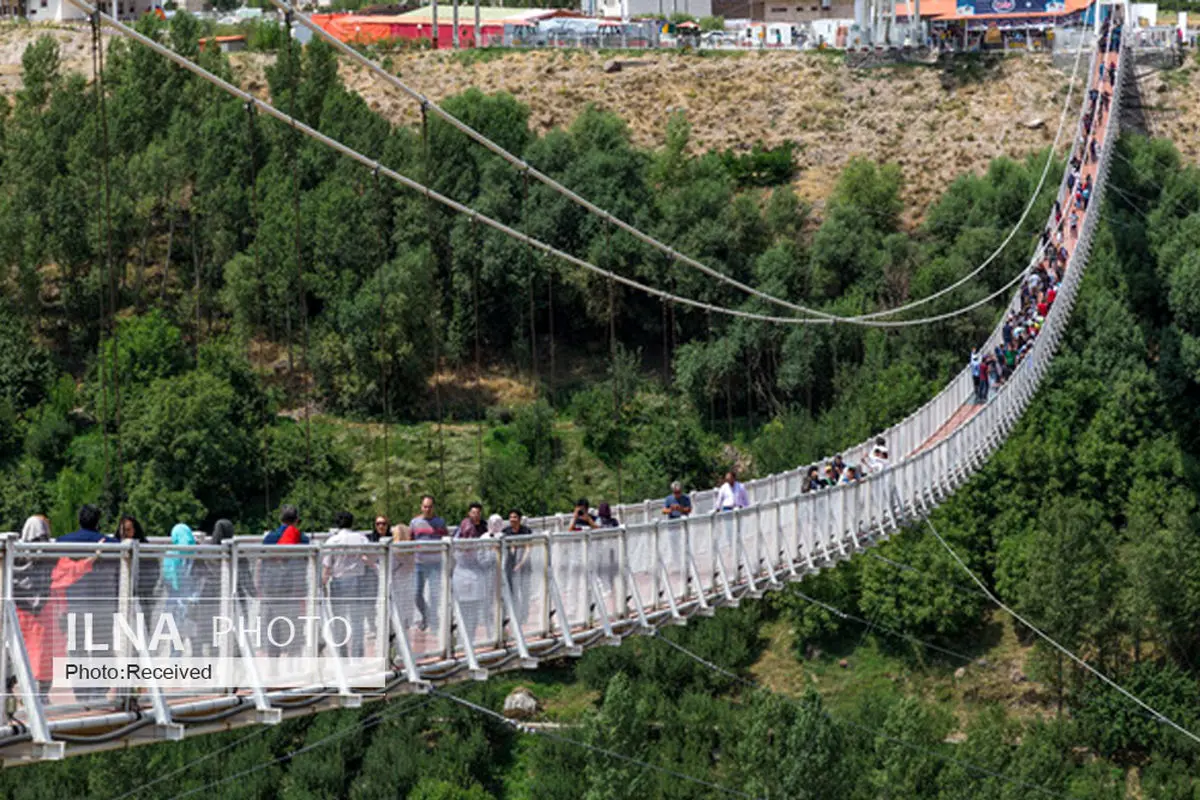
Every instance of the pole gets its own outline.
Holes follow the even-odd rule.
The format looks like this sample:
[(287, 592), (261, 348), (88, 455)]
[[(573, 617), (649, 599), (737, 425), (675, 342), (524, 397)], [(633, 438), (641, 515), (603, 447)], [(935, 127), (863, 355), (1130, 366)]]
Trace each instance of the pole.
[(474, 0), (474, 13), (473, 46), (477, 48), (482, 46), (482, 32), (481, 19), (480, 0)]
[(459, 0), (452, 0), (452, 29), (453, 49), (457, 50), (460, 49), (459, 7)]
[(432, 16), (431, 23), (432, 49), (437, 50), (439, 45), (438, 40), (439, 36), (438, 25), (438, 4), (437, 0), (432, 0), (431, 5), (431, 12)]

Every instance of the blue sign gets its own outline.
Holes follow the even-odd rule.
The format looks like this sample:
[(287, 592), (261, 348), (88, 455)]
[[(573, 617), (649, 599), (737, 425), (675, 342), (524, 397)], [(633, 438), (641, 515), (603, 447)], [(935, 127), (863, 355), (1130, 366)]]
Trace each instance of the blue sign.
[(992, 14), (1002, 14), (1018, 16), (1039, 13), (1061, 13), (1066, 9), (1063, 0), (959, 0), (957, 11), (958, 15), (965, 16)]

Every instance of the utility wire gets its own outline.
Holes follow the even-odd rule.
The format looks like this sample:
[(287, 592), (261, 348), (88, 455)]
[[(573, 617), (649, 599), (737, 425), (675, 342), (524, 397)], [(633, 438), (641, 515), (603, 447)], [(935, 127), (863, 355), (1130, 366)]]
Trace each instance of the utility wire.
[(584, 742), (566, 737), (544, 729), (525, 726), (490, 709), (476, 704), (458, 696), (434, 690), (432, 694), (446, 698), (495, 720), (519, 732), (539, 735), (563, 743), (579, 747), (604, 756), (625, 762), (729, 795), (754, 800), (754, 796), (740, 791), (731, 789), (699, 778)]
[(965, 563), (956, 552), (937, 531), (930, 520), (926, 519), (926, 524), (933, 535), (959, 566), (995, 605), (1008, 613), (1065, 656), (1149, 713), (1158, 721), (1168, 725), (1196, 743), (1200, 745), (1200, 736), (1185, 728), (1164, 715), (1121, 686), (1034, 625), (1002, 601), (988, 589), (986, 585)]
[[(822, 711), (823, 715), (834, 724), (852, 728), (886, 740), (902, 747), (931, 756), (946, 763), (950, 763), (979, 774), (999, 779), (1007, 783), (1037, 792), (1050, 797), (1064, 798), (1065, 796), (1034, 784), (999, 773), (963, 760), (947, 756), (929, 748), (891, 736), (879, 730), (844, 719), (836, 719), (827, 711)], [(680, 644), (669, 639), (656, 630), (654, 636), (682, 654), (711, 669), (749, 687), (772, 694), (794, 704), (794, 698), (779, 694), (728, 669), (706, 659)]]
[[(888, 559), (870, 552), (866, 554), (898, 568), (915, 572), (921, 575), (925, 578), (954, 588), (963, 594), (970, 594), (987, 598), (987, 595), (976, 587), (967, 587), (957, 583), (945, 580), (934, 574), (906, 564)], [(1098, 696), (1085, 702), (1092, 703), (1099, 703), (1112, 708), (1112, 703), (1102, 696)], [(1136, 708), (1135, 713), (1145, 718), (1160, 722), (1159, 717)]]
[(930, 579), (954, 588), (960, 591), (974, 594), (978, 596), (987, 597), (975, 587), (969, 587), (959, 583), (945, 579), (914, 566), (885, 557), (870, 550), (867, 555), (876, 560), (890, 565), (903, 571), (911, 571)]
[(466, 136), (517, 168), (596, 216), (673, 259), (746, 293), (776, 305), (809, 315), (826, 322), (864, 325), (874, 318), (896, 314), (928, 303), (972, 279), (990, 264), (1012, 241), (1035, 204), (1046, 178), (1067, 117), (1083, 45), (1083, 36), (1080, 37), (1070, 85), (1060, 118), (1058, 129), (1039, 182), (1021, 216), (1006, 237), (991, 255), (971, 273), (948, 287), (932, 295), (899, 307), (857, 316), (840, 316), (782, 299), (741, 282), (680, 252), (601, 208), (531, 165), (445, 110), (429, 98), (331, 34), (284, 0), (270, 0), (276, 7), (288, 14), (334, 48), (402, 92)]
[[(385, 708), (359, 721), (353, 725), (333, 733), (314, 742), (291, 751), (271, 760), (197, 788), (173, 796), (172, 800), (181, 800), (207, 791), (258, 772), (282, 762), (319, 748), (324, 745), (353, 733), (365, 730), (394, 716), (401, 710), (415, 711), (432, 703), (434, 699), (430, 698), (420, 703), (399, 704), (395, 707)], [(442, 695), (452, 697), (454, 695)]]
[[(1113, 188), (1129, 202), (1131, 206), (1130, 210), (1148, 219), (1147, 213), (1139, 208), (1132, 198), (1135, 198), (1143, 203), (1161, 206), (1165, 205), (1176, 210), (1184, 210), (1188, 215), (1196, 213), (1196, 209), (1190, 208), (1185, 204), (1190, 198), (1179, 198), (1172, 201), (1164, 201), (1161, 197), (1157, 200), (1146, 197), (1128, 188), (1123, 189), (1114, 185)], [(1129, 166), (1136, 173), (1146, 179), (1148, 183), (1158, 188), (1160, 193), (1166, 190), (1165, 186), (1147, 174), (1147, 172), (1114, 148), (1113, 153)]]
[(967, 663), (976, 662), (977, 658), (926, 641), (912, 635), (891, 628), (844, 611), (793, 588), (793, 592), (806, 601), (827, 611), (842, 619), (847, 619), (869, 627), (867, 630), (876, 629), (893, 636), (925, 647), (929, 649), (961, 660)]
[(126, 800), (152, 787), (186, 772), (198, 765), (228, 751), (240, 746), (249, 740), (271, 729), (265, 725), (258, 725), (246, 734), (218, 749), (199, 757), (180, 768), (154, 779), (111, 799), (112, 800)]
[[(100, 14), (101, 19), (120, 33), (170, 60), (227, 93), (253, 105), (299, 132), (427, 198), (509, 237), (585, 270), (652, 296), (723, 315), (779, 324), (835, 324), (838, 320), (829, 317), (818, 319), (773, 316), (727, 308), (680, 296), (643, 284), (548, 245), (431, 189), (425, 185), (383, 165), (379, 162), (320, 132), (220, 78), (183, 56), (105, 14)], [(926, 324), (950, 319), (969, 312), (995, 299), (1021, 280), (1034, 267), (1032, 261), (1025, 269), (997, 291), (975, 302), (955, 310), (924, 318), (895, 321), (870, 320), (857, 323), (867, 327), (899, 328)], [(68, 0), (90, 14), (99, 12), (85, 0)]]

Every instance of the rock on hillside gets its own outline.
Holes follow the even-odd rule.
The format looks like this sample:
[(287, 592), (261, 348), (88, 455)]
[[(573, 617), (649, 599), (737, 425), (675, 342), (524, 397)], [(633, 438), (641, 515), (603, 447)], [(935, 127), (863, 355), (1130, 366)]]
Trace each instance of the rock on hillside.
[[(636, 143), (646, 148), (660, 145), (670, 112), (683, 109), (692, 121), (695, 150), (748, 147), (759, 138), (770, 147), (790, 138), (799, 144), (796, 190), (819, 206), (847, 160), (856, 155), (900, 163), (906, 178), (906, 198), (915, 217), (958, 173), (981, 172), (998, 153), (1019, 158), (1052, 142), (1067, 84), (1067, 76), (1040, 56), (1011, 57), (973, 81), (947, 89), (937, 68), (912, 66), (851, 71), (835, 57), (809, 53), (747, 53), (702, 57), (674, 53), (637, 55), (624, 60), (621, 71), (605, 72), (605, 63), (612, 57), (584, 51), (513, 52), (487, 59), (465, 58), (446, 52), (394, 55), (393, 68), (406, 81), (437, 100), (476, 85), (486, 92), (507, 91), (531, 107), (531, 123), (538, 132), (569, 124), (585, 105), (592, 102), (619, 114), (628, 121)], [(375, 109), (399, 125), (417, 121), (417, 107), (397, 90), (383, 85), (364, 70), (343, 64), (343, 77)], [(23, 26), (0, 29), (0, 92), (19, 89), (19, 60), (24, 47), (46, 28)], [(50, 30), (61, 42), (68, 68), (89, 70), (86, 29), (61, 27)], [(264, 69), (271, 56), (244, 52), (231, 58), (245, 88), (265, 93)], [(1026, 124), (1039, 117), (1047, 122), (1039, 127)]]

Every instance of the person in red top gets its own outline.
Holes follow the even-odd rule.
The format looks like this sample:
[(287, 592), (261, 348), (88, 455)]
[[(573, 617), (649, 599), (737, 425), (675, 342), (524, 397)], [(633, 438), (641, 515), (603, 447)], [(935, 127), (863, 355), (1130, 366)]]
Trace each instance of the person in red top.
[[(63, 558), (58, 560), (18, 556), (13, 561), (13, 585), (12, 594), (35, 685), (29, 688), (40, 695), (44, 704), (53, 682), (53, 658), (66, 656), (65, 626), (63, 616), (66, 611), (66, 589), (92, 570), (96, 556), (82, 559)], [(50, 522), (44, 515), (35, 515), (26, 520), (21, 533), (21, 543), (32, 544), (50, 541)], [(9, 692), (15, 684), (16, 676), (9, 674)]]
[(293, 545), (306, 543), (302, 541), (302, 535), (298, 528), (294, 525), (287, 525), (281, 533), (276, 543), (283, 545)]

